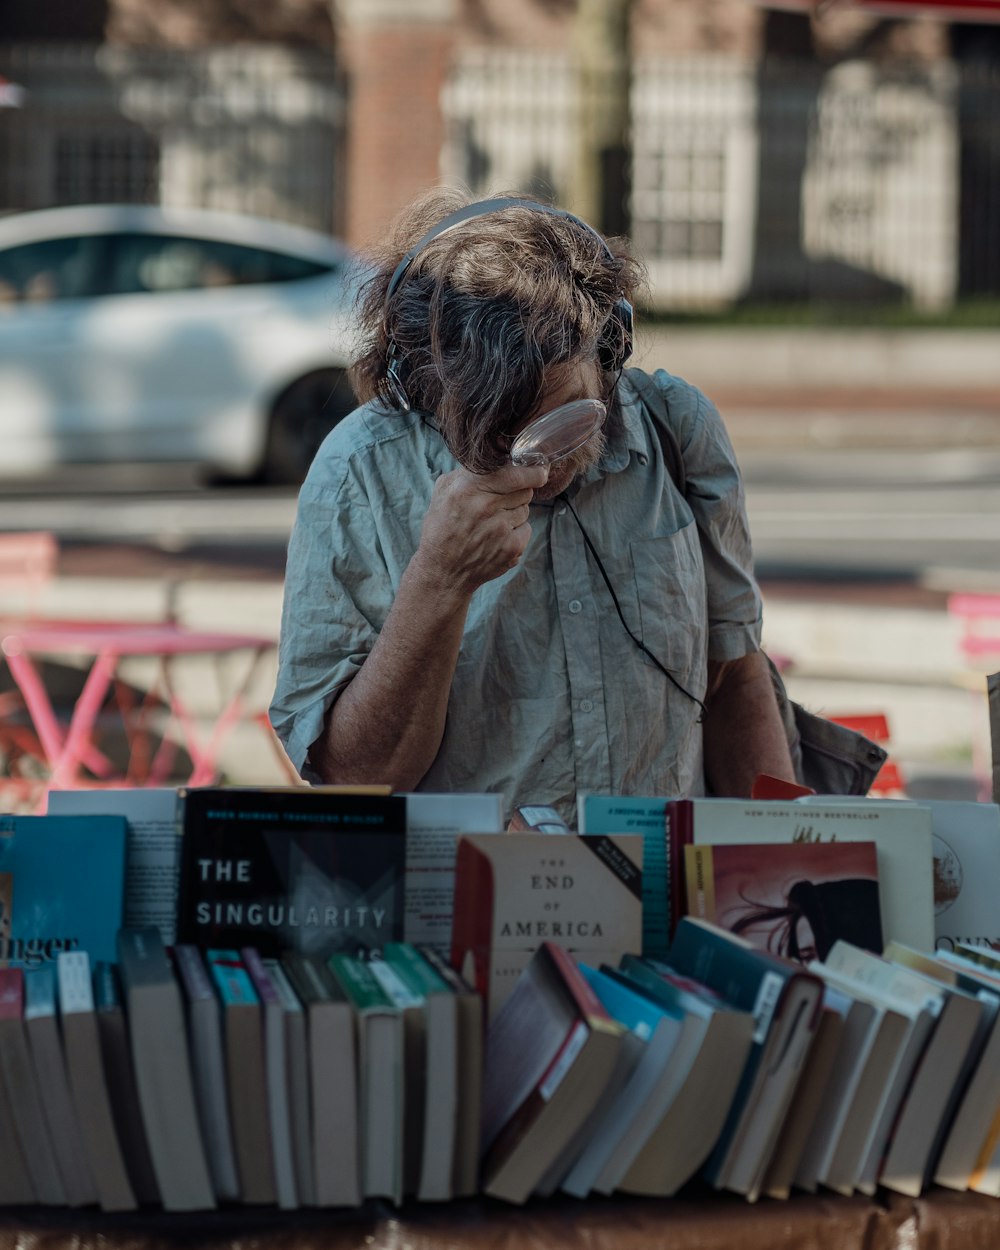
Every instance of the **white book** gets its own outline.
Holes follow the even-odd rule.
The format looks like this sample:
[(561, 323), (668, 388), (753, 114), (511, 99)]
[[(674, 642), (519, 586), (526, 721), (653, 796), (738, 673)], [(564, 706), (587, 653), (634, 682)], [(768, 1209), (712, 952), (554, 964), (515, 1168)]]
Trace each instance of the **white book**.
[(408, 943), (430, 945), (447, 957), (450, 949), (456, 851), (459, 836), (466, 833), (503, 833), (502, 794), (457, 793), (453, 794), (412, 793), (405, 796), (407, 816), (406, 874), (404, 937)]
[(278, 1206), (283, 1209), (296, 1209), (299, 1205), (295, 1176), (291, 1121), (291, 1111), (287, 1078), (287, 1059), (285, 1035), (285, 1012), (280, 993), (258, 952), (252, 948), (242, 948), (241, 954), (260, 1000), (263, 1014), (265, 1071), (268, 1111)]
[(185, 1002), (188, 1039), (200, 1122), (214, 1190), (219, 1199), (237, 1201), (240, 1193), (229, 1110), (220, 1003), (209, 978), (200, 951), (191, 944), (178, 944), (173, 949), (174, 962)]
[(916, 971), (838, 941), (827, 957), (827, 965), (862, 980), (875, 991), (892, 995), (909, 987), (911, 994), (937, 995), (941, 1006), (937, 1022), (915, 1067), (882, 1162), (878, 1180), (885, 1187), (916, 1198), (922, 1192), (936, 1161), (935, 1152), (956, 1105), (959, 1081), (982, 1016), (983, 1006), (971, 996), (935, 983)]
[(308, 1045), (306, 1011), (278, 959), (268, 957), (263, 963), (279, 994), (284, 1012), (286, 1069), (296, 1187), (300, 1203), (306, 1206), (316, 1205), (315, 1182), (310, 1137), (311, 1132)]
[(921, 950), (934, 948), (934, 903), (931, 811), (924, 803), (819, 795), (807, 799), (784, 801), (749, 801), (742, 799), (691, 799), (677, 806), (690, 807), (693, 843), (744, 844), (798, 841), (871, 841), (877, 848), (882, 927), (885, 941), (894, 939)]

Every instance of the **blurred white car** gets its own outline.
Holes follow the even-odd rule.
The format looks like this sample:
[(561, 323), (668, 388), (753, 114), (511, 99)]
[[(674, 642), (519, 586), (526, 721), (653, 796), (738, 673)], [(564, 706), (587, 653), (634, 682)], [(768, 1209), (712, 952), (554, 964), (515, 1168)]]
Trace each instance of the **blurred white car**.
[(97, 205), (41, 210), (0, 219), (0, 476), (27, 478), (68, 464), (191, 464), (209, 472), (287, 482), (300, 480), (320, 440), (355, 403), (344, 373), (350, 350), (353, 255), (343, 244), (317, 232), (235, 214), (126, 205)]

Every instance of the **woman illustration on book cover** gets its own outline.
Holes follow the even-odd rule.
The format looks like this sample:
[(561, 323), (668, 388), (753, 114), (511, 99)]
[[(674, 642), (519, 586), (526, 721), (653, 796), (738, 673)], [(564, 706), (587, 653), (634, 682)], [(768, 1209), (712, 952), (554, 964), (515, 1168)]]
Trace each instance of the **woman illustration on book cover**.
[(742, 915), (727, 924), (732, 932), (746, 936), (753, 942), (755, 934), (766, 938), (765, 949), (804, 964), (813, 959), (823, 960), (838, 938), (879, 954), (883, 949), (877, 881), (859, 878), (819, 881), (799, 880), (790, 886), (783, 903), (775, 905), (757, 901), (740, 893), (747, 906)]

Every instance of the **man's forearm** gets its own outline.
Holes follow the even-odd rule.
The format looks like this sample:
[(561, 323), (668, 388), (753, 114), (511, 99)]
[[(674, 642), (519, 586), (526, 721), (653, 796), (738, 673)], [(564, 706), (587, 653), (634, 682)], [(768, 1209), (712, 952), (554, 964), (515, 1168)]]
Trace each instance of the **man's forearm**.
[(427, 772), (437, 754), (444, 731), (450, 688), (460, 647), (469, 597), (443, 592), (415, 558), (402, 577), (397, 597), (379, 636), (362, 667), (332, 707), (320, 737), (310, 750), (310, 762), (323, 781), (330, 784), (389, 784), (396, 790), (412, 790)]
[(766, 658), (762, 651), (710, 669), (710, 692), (707, 698), (703, 730), (706, 780), (711, 793), (720, 796), (748, 796), (756, 775), (763, 773), (789, 780), (795, 779), (784, 728), (779, 714)]

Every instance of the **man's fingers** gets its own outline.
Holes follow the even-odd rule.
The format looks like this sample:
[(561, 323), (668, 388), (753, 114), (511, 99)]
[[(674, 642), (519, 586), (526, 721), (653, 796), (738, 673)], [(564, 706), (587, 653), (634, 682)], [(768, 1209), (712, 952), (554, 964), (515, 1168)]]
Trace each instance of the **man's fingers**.
[(549, 475), (549, 466), (545, 465), (518, 466), (509, 463), (492, 473), (479, 475), (480, 489), (506, 495), (526, 490), (534, 491), (546, 483)]

